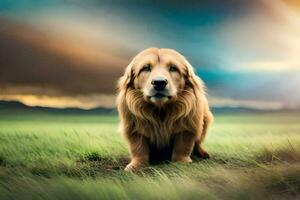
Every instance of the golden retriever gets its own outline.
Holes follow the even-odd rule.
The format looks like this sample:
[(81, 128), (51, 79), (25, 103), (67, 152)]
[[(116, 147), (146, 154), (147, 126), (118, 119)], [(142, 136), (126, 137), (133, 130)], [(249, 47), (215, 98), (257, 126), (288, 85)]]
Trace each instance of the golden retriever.
[(209, 108), (208, 102), (206, 97), (204, 84), (200, 78), (195, 74), (192, 66), (183, 56), (174, 50), (170, 49), (149, 48), (136, 55), (127, 67), (124, 74), (120, 79), (118, 83), (118, 92), (117, 105), (120, 118), (120, 130), (127, 140), (131, 156), (131, 162), (126, 166), (125, 170), (129, 171), (141, 168), (157, 161), (162, 161), (167, 160), (181, 162), (191, 162), (191, 154), (203, 158), (209, 158), (209, 154), (202, 148), (202, 143), (207, 133), (208, 127), (213, 120), (213, 116)]

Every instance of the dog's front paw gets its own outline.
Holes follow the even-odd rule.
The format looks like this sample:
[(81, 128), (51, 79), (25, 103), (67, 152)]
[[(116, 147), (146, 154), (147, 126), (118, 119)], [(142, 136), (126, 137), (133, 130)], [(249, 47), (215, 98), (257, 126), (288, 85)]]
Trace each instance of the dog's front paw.
[(125, 168), (124, 170), (127, 171), (135, 171), (143, 167), (147, 166), (147, 163), (145, 162), (138, 161), (132, 160)]
[(192, 162), (192, 159), (188, 156), (173, 156), (172, 159), (173, 162), (177, 162), (188, 163)]
[(140, 168), (142, 167), (138, 165), (131, 162), (132, 163), (130, 163), (126, 166), (124, 170), (127, 171), (135, 171), (139, 169)]

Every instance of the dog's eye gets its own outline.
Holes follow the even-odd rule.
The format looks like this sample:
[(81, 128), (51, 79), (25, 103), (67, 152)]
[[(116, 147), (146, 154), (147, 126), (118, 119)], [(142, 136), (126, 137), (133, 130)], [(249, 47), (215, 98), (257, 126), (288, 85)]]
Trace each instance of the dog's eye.
[(147, 64), (145, 65), (144, 65), (141, 71), (144, 72), (150, 72), (151, 70), (151, 64)]
[(178, 70), (177, 66), (173, 64), (170, 64), (169, 67), (169, 71), (172, 72), (177, 72)]

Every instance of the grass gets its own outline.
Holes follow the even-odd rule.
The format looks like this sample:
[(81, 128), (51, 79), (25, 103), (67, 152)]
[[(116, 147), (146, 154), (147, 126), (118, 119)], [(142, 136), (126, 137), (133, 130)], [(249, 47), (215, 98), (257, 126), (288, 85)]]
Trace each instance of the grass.
[(300, 198), (300, 114), (290, 113), (248, 114), (216, 115), (216, 120), (205, 143), (205, 147), (213, 155), (211, 160), (196, 160), (190, 164), (173, 163), (147, 167), (135, 173), (129, 173), (122, 170), (129, 160), (129, 156), (125, 142), (117, 132), (117, 126), (118, 120), (116, 116), (81, 115), (34, 113), (0, 114), (0, 199), (64, 199), (198, 199), (293, 199)]

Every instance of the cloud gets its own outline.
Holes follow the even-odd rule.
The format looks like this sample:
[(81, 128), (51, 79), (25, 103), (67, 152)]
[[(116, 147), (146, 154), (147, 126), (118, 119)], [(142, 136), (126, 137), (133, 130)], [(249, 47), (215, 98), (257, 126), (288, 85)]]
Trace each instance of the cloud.
[(294, 63), (291, 61), (272, 61), (266, 60), (268, 61), (259, 60), (261, 61), (257, 61), (246, 63), (245, 66), (246, 67), (251, 70), (262, 71), (296, 71), (294, 72), (300, 71), (300, 63)]
[(261, 0), (260, 6), (247, 12), (242, 16), (235, 19), (230, 19), (222, 24), (216, 31), (215, 36), (218, 40), (221, 47), (219, 51), (223, 51), (224, 65), (222, 66), (230, 70), (254, 70), (285, 71), (296, 70), (300, 71), (300, 59), (299, 55), (300, 47), (300, 14), (289, 7), (282, 1), (269, 1)]
[(117, 80), (122, 74), (129, 59), (126, 53), (122, 54), (115, 50), (107, 48), (102, 48), (102, 45), (81, 43), (74, 38), (59, 37), (41, 31), (36, 29), (31, 26), (0, 18), (1, 27), (0, 36), (0, 58), (0, 86), (1, 92), (7, 91), (11, 88), (25, 88), (23, 92), (30, 87), (42, 88), (45, 93), (51, 90), (59, 91), (59, 94), (70, 95), (92, 93), (115, 93), (115, 84)]

